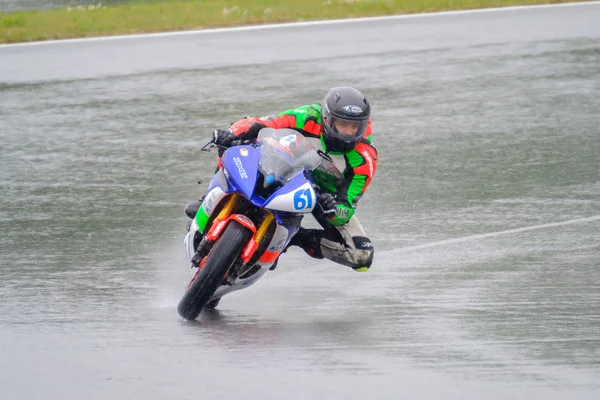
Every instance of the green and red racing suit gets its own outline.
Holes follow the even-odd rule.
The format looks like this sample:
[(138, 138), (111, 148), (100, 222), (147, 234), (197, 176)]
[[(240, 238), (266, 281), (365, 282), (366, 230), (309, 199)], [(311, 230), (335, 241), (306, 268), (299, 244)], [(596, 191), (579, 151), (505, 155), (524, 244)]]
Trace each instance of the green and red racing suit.
[(308, 138), (319, 139), (324, 152), (334, 158), (343, 157), (343, 161), (335, 165), (343, 165), (335, 175), (322, 170), (314, 170), (313, 175), (316, 184), (323, 189), (336, 195), (337, 202), (336, 209), (336, 215), (329, 220), (330, 224), (338, 226), (346, 224), (352, 217), (357, 204), (372, 180), (377, 167), (377, 151), (371, 139), (372, 124), (370, 119), (364, 136), (354, 149), (345, 153), (329, 152), (326, 148), (321, 135), (322, 131), (321, 120), (321, 105), (313, 104), (298, 107), (272, 116), (257, 118), (250, 117), (242, 119), (232, 124), (229, 128), (237, 139), (247, 140), (256, 138), (261, 128), (268, 127), (276, 129), (287, 128), (294, 129)]

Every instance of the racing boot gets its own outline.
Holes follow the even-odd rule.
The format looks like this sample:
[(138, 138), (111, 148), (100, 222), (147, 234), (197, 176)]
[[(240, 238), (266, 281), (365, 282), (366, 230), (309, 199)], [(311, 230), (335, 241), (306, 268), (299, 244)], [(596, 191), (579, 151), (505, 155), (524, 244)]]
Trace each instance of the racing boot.
[(297, 246), (301, 248), (311, 257), (317, 259), (323, 259), (324, 257), (322, 254), (320, 244), (323, 230), (317, 229), (308, 229), (301, 227), (297, 233), (292, 239), (288, 245), (285, 250), (287, 250), (291, 246)]
[(187, 223), (187, 231), (189, 232), (190, 227), (193, 219), (195, 218), (196, 214), (200, 207), (205, 197), (206, 196), (202, 196), (200, 199), (192, 201), (186, 205), (184, 211), (186, 215), (189, 219)]
[(192, 201), (186, 205), (184, 210), (187, 217), (191, 219), (195, 218), (195, 216), (201, 205), (205, 197), (205, 195), (196, 200)]

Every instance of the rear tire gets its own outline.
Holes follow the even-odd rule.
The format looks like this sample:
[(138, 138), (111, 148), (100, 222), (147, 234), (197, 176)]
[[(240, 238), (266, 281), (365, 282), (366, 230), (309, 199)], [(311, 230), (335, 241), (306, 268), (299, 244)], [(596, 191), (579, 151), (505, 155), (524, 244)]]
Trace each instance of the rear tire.
[(237, 222), (231, 220), (222, 235), (215, 244), (210, 253), (206, 262), (193, 279), (191, 284), (186, 291), (180, 301), (177, 308), (179, 315), (186, 320), (195, 320), (209, 301), (219, 286), (233, 264), (252, 235), (252, 232)]

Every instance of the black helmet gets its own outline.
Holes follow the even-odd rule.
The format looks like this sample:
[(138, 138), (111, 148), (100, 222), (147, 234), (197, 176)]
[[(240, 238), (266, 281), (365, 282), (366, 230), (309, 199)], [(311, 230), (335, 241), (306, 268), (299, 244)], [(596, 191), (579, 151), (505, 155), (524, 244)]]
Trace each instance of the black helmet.
[(347, 152), (355, 148), (357, 144), (364, 136), (368, 123), (370, 115), (370, 106), (364, 95), (359, 91), (351, 87), (345, 86), (331, 88), (323, 100), (322, 107), (322, 138), (324, 146), (328, 152)]

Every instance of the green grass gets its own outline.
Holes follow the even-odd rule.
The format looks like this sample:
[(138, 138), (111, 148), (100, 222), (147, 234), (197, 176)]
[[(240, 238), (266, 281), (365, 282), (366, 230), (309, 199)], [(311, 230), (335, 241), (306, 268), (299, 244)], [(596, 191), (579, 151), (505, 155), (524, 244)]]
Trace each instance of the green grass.
[(494, 7), (568, 2), (570, 0), (199, 0), (193, 1), (168, 0), (156, 2), (137, 2), (119, 5), (84, 8), (60, 8), (48, 10), (8, 12), (0, 12), (0, 43), (6, 43), (128, 34), (256, 24), (310, 20), (317, 20), (426, 12)]

